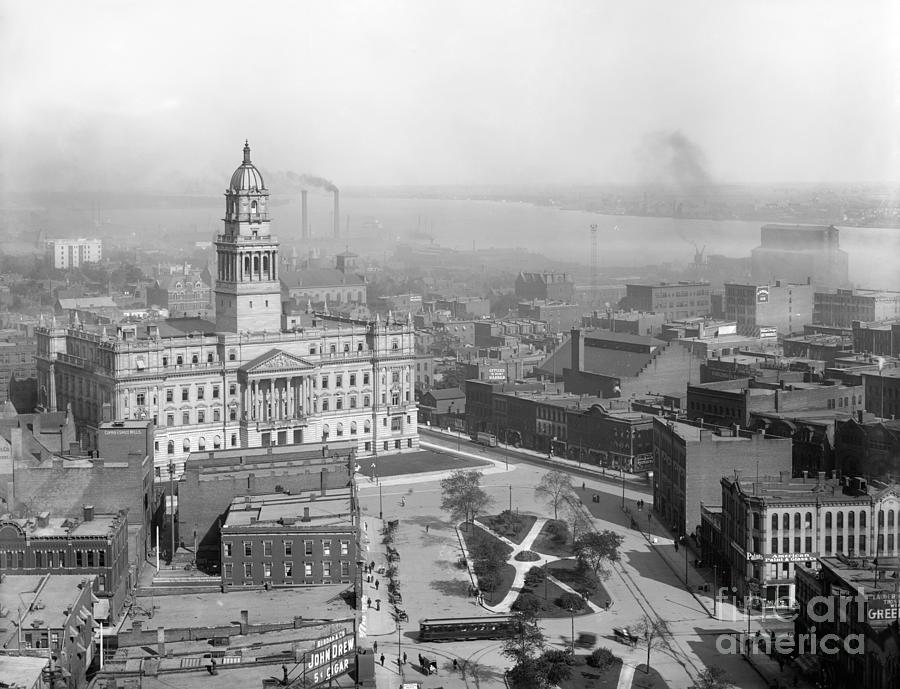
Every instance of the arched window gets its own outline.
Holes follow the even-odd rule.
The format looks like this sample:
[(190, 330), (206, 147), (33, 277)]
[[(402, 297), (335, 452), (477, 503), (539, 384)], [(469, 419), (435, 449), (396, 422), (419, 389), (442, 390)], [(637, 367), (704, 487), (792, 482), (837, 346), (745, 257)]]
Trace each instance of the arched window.
[(364, 422), (364, 432), (368, 434), (369, 433), (371, 432), (371, 424), (370, 420), (366, 419)]
[(860, 528), (865, 528), (866, 526), (867, 519), (866, 518), (866, 512), (864, 511), (860, 511), (859, 520), (859, 524)]
[(337, 437), (342, 437), (343, 435), (343, 424), (339, 422), (336, 427), (336, 433)]
[(175, 450), (175, 444), (173, 440), (169, 440), (167, 444), (167, 454), (172, 455), (174, 454)]
[(269, 259), (267, 254), (264, 254), (262, 258), (262, 262), (263, 272), (267, 273), (269, 269)]
[(356, 435), (357, 433), (357, 422), (353, 421), (350, 426), (350, 434), (352, 435)]
[(254, 256), (253, 259), (253, 272), (254, 274), (258, 274), (260, 269), (260, 265), (259, 256)]
[(361, 341), (357, 346), (357, 350), (358, 352), (362, 352), (363, 350), (363, 345)]
[(895, 515), (894, 511), (889, 511), (888, 513), (888, 517), (887, 522), (889, 527), (893, 527), (895, 523)]
[(349, 343), (345, 343), (343, 346), (343, 349), (344, 353), (349, 353), (350, 351), (350, 345)]
[(773, 531), (777, 531), (779, 525), (778, 516), (777, 514), (773, 514), (771, 518), (771, 527)]
[(185, 438), (183, 442), (181, 444), (181, 448), (186, 452), (190, 452), (191, 450), (191, 439), (189, 438)]
[(801, 516), (799, 512), (795, 512), (797, 513), (794, 513), (794, 529), (798, 531), (801, 527)]
[(215, 435), (213, 441), (213, 448), (218, 450), (221, 446), (221, 437), (217, 435)]
[(323, 438), (326, 441), (329, 436), (330, 432), (330, 428), (328, 424), (324, 424), (322, 432)]
[(183, 356), (180, 354), (176, 356), (176, 364), (178, 365), (182, 365), (183, 363)]
[(249, 256), (245, 256), (244, 261), (244, 272), (245, 274), (249, 274), (251, 270), (251, 260)]
[(330, 347), (330, 353), (332, 354), (336, 353), (336, 346), (335, 344), (331, 344)]
[(198, 440), (198, 449), (201, 451), (205, 450), (206, 444), (205, 438), (201, 436)]
[(812, 513), (808, 511), (805, 515), (805, 527), (808, 529), (812, 527)]
[(832, 523), (833, 521), (831, 512), (826, 512), (825, 517), (825, 525), (826, 529), (832, 528)]
[(837, 515), (837, 528), (839, 529), (843, 528), (844, 524), (844, 518), (843, 520), (844, 515), (843, 512), (838, 512)]
[(255, 200), (251, 202), (251, 213), (256, 215), (257, 211), (257, 200), (256, 202)]
[(852, 529), (855, 528), (855, 512), (851, 511), (848, 514), (848, 528)]

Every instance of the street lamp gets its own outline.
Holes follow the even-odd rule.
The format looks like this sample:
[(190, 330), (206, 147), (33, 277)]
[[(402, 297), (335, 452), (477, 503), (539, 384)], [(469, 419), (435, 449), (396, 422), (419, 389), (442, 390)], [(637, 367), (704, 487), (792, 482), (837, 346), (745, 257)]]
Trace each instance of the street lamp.
[(510, 483), (509, 488), (509, 511), (511, 514), (512, 510), (512, 487)]
[(713, 563), (714, 577), (714, 596), (713, 601), (714, 605), (714, 609), (713, 613), (714, 619), (718, 619), (718, 615), (717, 606), (719, 594), (718, 585), (718, 580), (717, 571), (718, 567), (716, 562)]

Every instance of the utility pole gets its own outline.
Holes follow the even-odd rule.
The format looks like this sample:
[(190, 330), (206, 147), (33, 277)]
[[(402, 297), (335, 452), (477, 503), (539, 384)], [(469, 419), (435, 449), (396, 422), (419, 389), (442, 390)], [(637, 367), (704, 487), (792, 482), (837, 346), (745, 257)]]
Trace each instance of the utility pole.
[(169, 507), (171, 514), (171, 543), (170, 562), (174, 564), (176, 550), (175, 549), (175, 515), (174, 492), (174, 475), (175, 465), (173, 461), (169, 465), (169, 494), (168, 498), (169, 502)]

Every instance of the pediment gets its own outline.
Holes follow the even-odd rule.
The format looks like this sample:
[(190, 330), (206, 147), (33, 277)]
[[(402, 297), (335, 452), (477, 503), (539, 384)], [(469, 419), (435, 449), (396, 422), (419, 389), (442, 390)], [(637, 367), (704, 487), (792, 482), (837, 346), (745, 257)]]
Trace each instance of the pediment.
[(305, 370), (314, 368), (314, 364), (300, 357), (291, 354), (279, 349), (273, 349), (254, 359), (241, 367), (241, 371), (248, 374), (278, 372), (281, 371), (294, 371)]

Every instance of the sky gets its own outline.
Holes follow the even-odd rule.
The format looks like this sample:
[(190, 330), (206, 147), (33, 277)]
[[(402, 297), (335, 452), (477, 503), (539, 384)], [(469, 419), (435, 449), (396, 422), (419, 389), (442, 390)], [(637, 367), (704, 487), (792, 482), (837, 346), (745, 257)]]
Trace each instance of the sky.
[(260, 169), (320, 175), (342, 186), (383, 185), (626, 184), (665, 181), (683, 175), (716, 183), (883, 182), (900, 180), (900, 3), (878, 0), (853, 3), (842, 0), (619, 0), (479, 0), (212, 2), (100, 0), (0, 4), (0, 82), (4, 96), (0, 114), (0, 183), (5, 189), (219, 191), (248, 138)]

